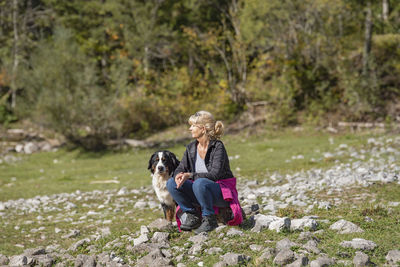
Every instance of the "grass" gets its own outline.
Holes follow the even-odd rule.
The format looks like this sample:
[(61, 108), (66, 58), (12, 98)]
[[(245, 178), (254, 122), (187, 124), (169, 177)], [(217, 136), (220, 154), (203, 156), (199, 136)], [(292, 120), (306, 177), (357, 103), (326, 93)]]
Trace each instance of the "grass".
[[(111, 235), (100, 238), (91, 245), (98, 251), (113, 251), (126, 260), (134, 260), (142, 256), (127, 249), (133, 245), (126, 237), (134, 238), (141, 225), (146, 225), (163, 214), (160, 209), (146, 210), (134, 209), (133, 205), (139, 199), (149, 197), (148, 194), (133, 194), (118, 196), (114, 192), (109, 200), (111, 208), (99, 209), (99, 205), (105, 203), (106, 195), (95, 198), (71, 200), (77, 207), (67, 212), (51, 211), (41, 214), (21, 211), (0, 219), (0, 254), (15, 255), (30, 247), (45, 246), (53, 243), (67, 249), (78, 240), (97, 234), (99, 228), (110, 227)], [(133, 189), (151, 185), (151, 181), (147, 166), (149, 158), (154, 149), (137, 149), (118, 152), (90, 153), (78, 150), (68, 150), (62, 149), (56, 152), (39, 153), (27, 156), (23, 155), (13, 164), (0, 163), (0, 201), (61, 193), (71, 193), (79, 190), (83, 192), (115, 190), (125, 187)], [(253, 135), (247, 132), (236, 135), (225, 136), (223, 140), (231, 160), (231, 167), (235, 175), (244, 180), (270, 181), (269, 176), (276, 171), (283, 175), (294, 172), (316, 168), (328, 168), (340, 162), (350, 161), (348, 154), (328, 158), (324, 157), (324, 152), (334, 152), (341, 143), (359, 149), (368, 147), (366, 140), (371, 137), (377, 138), (383, 135), (368, 133), (330, 135), (310, 130), (302, 132), (284, 131), (267, 131)], [(368, 252), (372, 261), (379, 265), (384, 263), (387, 252), (392, 249), (400, 249), (398, 242), (400, 238), (400, 206), (387, 208), (390, 201), (399, 201), (400, 189), (399, 184), (377, 184), (367, 188), (350, 188), (342, 192), (330, 195), (325, 192), (314, 192), (321, 199), (331, 199), (338, 197), (344, 199), (343, 204), (330, 210), (315, 209), (311, 213), (330, 223), (322, 222), (319, 227), (324, 232), (316, 235), (321, 241), (319, 247), (323, 252), (336, 259), (352, 260), (355, 250), (340, 248), (339, 243), (356, 237), (372, 240), (379, 245), (374, 251)], [(220, 247), (223, 251), (216, 255), (209, 255), (203, 250), (193, 258), (189, 255), (183, 255), (187, 266), (197, 266), (197, 261), (203, 261), (205, 266), (210, 266), (220, 260), (219, 255), (232, 252), (248, 255), (252, 258), (248, 265), (255, 266), (262, 252), (249, 250), (249, 244), (258, 244), (264, 247), (273, 247), (277, 241), (286, 238), (296, 241), (299, 232), (290, 232), (278, 233), (267, 230), (257, 234), (242, 228), (245, 235), (230, 237), (224, 235), (221, 240), (220, 233), (212, 232), (207, 247)], [(329, 225), (341, 218), (351, 221), (364, 229), (365, 233), (340, 235), (329, 229)], [(189, 237), (194, 234), (170, 232), (171, 247), (190, 247)], [(300, 208), (289, 206), (278, 211), (277, 215), (295, 218), (301, 217), (305, 214)], [(61, 238), (72, 229), (78, 229), (82, 232), (79, 237), (72, 239)], [(171, 147), (167, 148), (181, 157), (185, 148), (182, 143)], [(103, 248), (106, 244), (118, 238), (121, 244), (117, 247)], [(89, 251), (91, 247), (84, 247), (73, 255)], [(112, 180), (119, 183), (92, 183)], [(272, 265), (272, 259), (260, 265)], [(88, 215), (88, 211), (97, 211), (96, 215)], [(365, 219), (366, 215), (374, 221), (368, 223)], [(61, 229), (61, 233), (55, 233), (55, 228)], [(24, 248), (14, 246), (20, 243)], [(309, 255), (311, 260), (317, 256)], [(112, 220), (111, 224), (103, 223)], [(227, 232), (229, 227), (222, 231)]]
[[(148, 160), (154, 149), (138, 149), (121, 152), (88, 153), (80, 150), (74, 150), (70, 151), (62, 149), (56, 152), (46, 152), (29, 155), (21, 155), (19, 160), (12, 164), (0, 164), (0, 201), (5, 201), (10, 199), (29, 198), (39, 195), (46, 195), (64, 192), (73, 192), (77, 190), (86, 191), (112, 189), (124, 187), (133, 188), (150, 185), (151, 181), (147, 168)], [(334, 159), (313, 162), (311, 158), (320, 158), (323, 152), (331, 151), (341, 143), (353, 146), (360, 146), (365, 138), (370, 136), (343, 135), (331, 136), (317, 132), (307, 133), (295, 133), (288, 131), (278, 133), (268, 132), (264, 135), (247, 137), (243, 135), (228, 136), (223, 139), (229, 156), (239, 157), (231, 160), (231, 167), (235, 175), (251, 179), (263, 180), (266, 174), (277, 171), (282, 173), (291, 172), (313, 168), (325, 168), (335, 164)], [(182, 143), (168, 148), (181, 158), (185, 148)], [(298, 159), (292, 160), (292, 156), (304, 155), (304, 159)], [(120, 183), (92, 183), (113, 180)], [(334, 145), (329, 142), (330, 138), (334, 140)], [(345, 157), (337, 159), (345, 160)]]

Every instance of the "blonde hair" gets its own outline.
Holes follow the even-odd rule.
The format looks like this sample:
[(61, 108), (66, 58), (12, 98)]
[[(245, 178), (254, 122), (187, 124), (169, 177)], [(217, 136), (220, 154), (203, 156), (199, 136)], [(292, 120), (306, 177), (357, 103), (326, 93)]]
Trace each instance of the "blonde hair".
[(222, 122), (220, 121), (216, 121), (211, 113), (207, 111), (198, 111), (193, 115), (189, 117), (188, 123), (191, 125), (200, 125), (204, 126), (206, 131), (206, 135), (210, 137), (210, 139), (219, 139), (222, 135), (224, 131), (224, 126)]

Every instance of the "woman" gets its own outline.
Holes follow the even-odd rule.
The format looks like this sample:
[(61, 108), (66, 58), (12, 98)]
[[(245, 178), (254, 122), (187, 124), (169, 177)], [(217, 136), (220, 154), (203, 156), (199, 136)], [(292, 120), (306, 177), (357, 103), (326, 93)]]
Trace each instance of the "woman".
[[(230, 169), (228, 156), (223, 143), (219, 139), (223, 132), (224, 127), (221, 121), (216, 121), (210, 112), (204, 111), (200, 111), (189, 117), (190, 131), (192, 136), (195, 140), (188, 145), (179, 166), (174, 172), (174, 176), (169, 179), (167, 183), (167, 189), (178, 204), (183, 214), (180, 218), (186, 218), (178, 221), (178, 225), (182, 230), (189, 231), (195, 229), (195, 233), (208, 232), (214, 230), (218, 225), (216, 217), (216, 210), (220, 207), (229, 207), (232, 209), (233, 217), (228, 223), (228, 225), (238, 225), (243, 221), (237, 194), (236, 185), (236, 181)], [(201, 207), (201, 214), (199, 214), (197, 207)]]

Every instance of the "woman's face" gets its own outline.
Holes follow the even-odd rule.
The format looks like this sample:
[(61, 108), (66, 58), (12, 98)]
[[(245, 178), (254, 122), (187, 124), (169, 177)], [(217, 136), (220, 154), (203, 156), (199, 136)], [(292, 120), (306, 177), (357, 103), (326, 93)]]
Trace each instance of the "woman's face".
[(192, 135), (192, 139), (193, 138), (197, 139), (203, 136), (205, 132), (204, 126), (196, 124), (192, 124), (194, 125), (191, 125), (189, 129)]

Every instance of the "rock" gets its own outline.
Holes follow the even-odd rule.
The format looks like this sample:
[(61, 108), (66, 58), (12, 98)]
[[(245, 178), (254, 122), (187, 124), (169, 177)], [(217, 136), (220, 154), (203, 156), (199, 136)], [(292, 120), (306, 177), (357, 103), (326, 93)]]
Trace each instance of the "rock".
[(248, 247), (253, 251), (261, 251), (263, 247), (263, 246), (255, 244), (252, 244)]
[(262, 265), (267, 261), (268, 261), (276, 256), (277, 252), (275, 248), (265, 248), (260, 257), (256, 258), (256, 265)]
[(280, 219), (279, 217), (268, 215), (258, 214), (254, 216), (255, 224), (253, 228), (250, 230), (253, 232), (259, 232), (264, 229), (269, 227), (270, 223), (274, 221), (276, 221)]
[(299, 245), (295, 243), (290, 240), (291, 239), (286, 238), (281, 240), (276, 243), (276, 248), (279, 250), (290, 250), (292, 247), (297, 246)]
[(386, 260), (388, 264), (392, 265), (396, 265), (400, 264), (400, 250), (390, 250), (386, 256)]
[(46, 254), (46, 252), (45, 248), (41, 247), (37, 248), (26, 249), (23, 254), (24, 255), (28, 257), (34, 256), (37, 255), (42, 255)]
[(364, 250), (374, 250), (377, 246), (377, 244), (372, 241), (359, 238), (355, 238), (351, 241), (344, 241), (340, 243), (341, 246), (346, 248), (350, 248)]
[(17, 256), (13, 256), (9, 258), (9, 266), (18, 266), (27, 265), (28, 263), (28, 258), (26, 256), (22, 255), (15, 255)]
[(318, 249), (317, 245), (319, 244), (314, 240), (310, 240), (302, 247), (305, 249), (309, 252), (310, 252), (317, 255), (321, 253), (322, 252)]
[(26, 134), (27, 135), (23, 129), (8, 129), (7, 131), (6, 140), (11, 141), (17, 142), (22, 141), (26, 138)]
[(47, 254), (45, 255), (40, 255), (34, 256), (34, 261), (37, 263), (35, 264), (43, 267), (49, 267), (53, 266), (54, 261), (53, 257)]
[(273, 261), (274, 264), (279, 265), (283, 265), (290, 264), (295, 259), (295, 255), (294, 252), (289, 249), (283, 249), (276, 255)]
[(159, 267), (168, 266), (173, 266), (172, 261), (166, 258), (162, 253), (160, 249), (157, 249), (151, 252), (147, 255), (141, 258), (137, 261), (136, 266), (148, 266), (152, 267), (155, 266)]
[(199, 243), (204, 243), (207, 239), (208, 241), (208, 236), (206, 232), (202, 232), (202, 233), (192, 236), (188, 239), (190, 241), (196, 244)]
[(69, 250), (74, 252), (78, 250), (78, 248), (86, 244), (90, 243), (90, 239), (89, 238), (85, 238), (85, 239), (80, 240), (72, 245), (69, 249)]
[(139, 237), (134, 239), (134, 246), (137, 246), (148, 241), (149, 241), (149, 239), (147, 235), (148, 234), (141, 234)]
[(315, 260), (310, 262), (310, 267), (323, 267), (330, 266), (335, 264), (335, 261), (331, 258), (326, 257), (328, 256), (323, 256), (319, 257)]
[(286, 265), (286, 267), (296, 267), (307, 266), (309, 261), (308, 257), (302, 255), (296, 259), (293, 263)]
[(24, 152), (27, 154), (31, 154), (36, 152), (40, 149), (39, 148), (36, 144), (32, 142), (27, 142), (29, 143), (25, 144), (24, 148)]
[(212, 266), (215, 267), (225, 267), (229, 265), (225, 262), (223, 261), (222, 261), (216, 263)]
[(353, 223), (345, 220), (341, 219), (330, 226), (330, 229), (339, 231), (340, 234), (359, 233), (363, 232), (365, 231)]
[(271, 222), (268, 227), (270, 229), (268, 230), (273, 230), (277, 232), (280, 232), (285, 230), (289, 230), (291, 225), (291, 221), (289, 218), (285, 217), (286, 218), (281, 218), (277, 220)]
[(206, 249), (205, 252), (210, 255), (215, 254), (217, 254), (223, 251), (222, 248), (216, 247), (211, 247), (213, 248)]
[(315, 231), (317, 228), (318, 224), (316, 220), (314, 219), (308, 218), (306, 219), (295, 219), (291, 220), (290, 229), (292, 231), (300, 230), (302, 231), (306, 229), (310, 230), (311, 231)]
[(168, 243), (169, 235), (169, 233), (165, 232), (155, 232), (152, 238), (151, 239), (152, 242), (157, 243)]
[(128, 189), (126, 187), (122, 187), (117, 193), (117, 196), (121, 196), (125, 195), (129, 193)]
[(78, 255), (75, 261), (75, 267), (96, 267), (96, 258), (95, 256), (87, 255), (79, 254), (81, 255)]
[(135, 203), (134, 208), (141, 209), (145, 209), (147, 206), (147, 202), (140, 200), (139, 201)]
[(149, 230), (146, 226), (142, 225), (140, 229), (140, 233), (143, 234), (148, 234), (149, 232)]
[(9, 262), (9, 260), (7, 256), (0, 254), (0, 266), (7, 265)]
[(243, 232), (234, 228), (232, 228), (227, 232), (227, 236), (243, 236), (244, 234)]
[(370, 259), (368, 255), (362, 252), (357, 251), (355, 257), (353, 259), (353, 263), (355, 267), (371, 266), (375, 266), (374, 265), (371, 261), (370, 263)]
[(247, 264), (245, 263), (251, 259), (247, 256), (242, 254), (238, 254), (229, 252), (222, 256), (224, 262), (228, 264), (229, 265), (242, 265)]
[(302, 242), (310, 240), (314, 240), (318, 242), (319, 242), (319, 240), (315, 235), (310, 232), (306, 231), (308, 232), (301, 232), (297, 240), (300, 242)]
[(148, 227), (149, 228), (152, 230), (162, 231), (166, 231), (172, 228), (172, 223), (165, 219), (159, 218), (149, 224)]
[(191, 255), (197, 255), (201, 254), (202, 249), (203, 245), (202, 243), (194, 243), (190, 249), (189, 248), (188, 254)]
[(97, 263), (100, 265), (108, 265), (108, 263), (112, 262), (112, 260), (110, 256), (107, 252), (104, 252), (98, 255), (97, 256)]
[(62, 236), (63, 240), (64, 239), (74, 238), (80, 235), (80, 230), (72, 229), (74, 230), (69, 230), (71, 231), (67, 234)]

